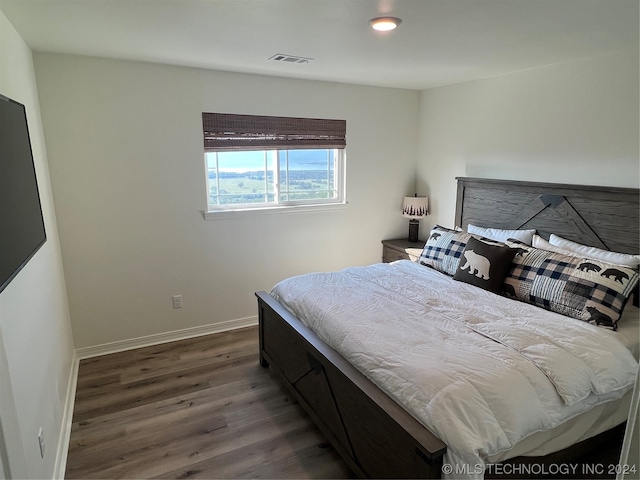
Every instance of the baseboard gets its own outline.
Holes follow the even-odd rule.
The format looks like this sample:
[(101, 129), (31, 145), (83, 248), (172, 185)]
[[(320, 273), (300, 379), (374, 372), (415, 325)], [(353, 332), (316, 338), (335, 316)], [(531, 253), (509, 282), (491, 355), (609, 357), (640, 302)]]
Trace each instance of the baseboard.
[(149, 346), (206, 335), (258, 325), (258, 316), (252, 316), (208, 325), (195, 327), (152, 335), (141, 337), (88, 347), (77, 349), (76, 353), (79, 360)]
[(74, 350), (65, 400), (65, 405), (58, 442), (54, 467), (54, 479), (64, 479), (68, 454), (70, 437), (71, 433), (73, 418), (73, 414), (78, 375), (79, 359), (77, 354)]

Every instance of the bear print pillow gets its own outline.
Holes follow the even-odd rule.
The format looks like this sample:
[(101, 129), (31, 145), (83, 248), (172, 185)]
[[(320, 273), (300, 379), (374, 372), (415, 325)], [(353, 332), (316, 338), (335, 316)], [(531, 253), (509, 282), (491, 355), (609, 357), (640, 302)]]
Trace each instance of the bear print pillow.
[(468, 240), (453, 278), (460, 281), (474, 285), (497, 294), (501, 292), (504, 279), (511, 268), (513, 259), (517, 250), (505, 246), (493, 245), (483, 242), (472, 237)]
[(575, 254), (571, 255), (539, 249), (511, 239), (505, 243), (518, 251), (513, 261), (513, 267), (505, 279), (504, 294), (549, 310), (615, 330), (622, 311), (640, 278), (638, 272), (631, 268), (612, 264)]

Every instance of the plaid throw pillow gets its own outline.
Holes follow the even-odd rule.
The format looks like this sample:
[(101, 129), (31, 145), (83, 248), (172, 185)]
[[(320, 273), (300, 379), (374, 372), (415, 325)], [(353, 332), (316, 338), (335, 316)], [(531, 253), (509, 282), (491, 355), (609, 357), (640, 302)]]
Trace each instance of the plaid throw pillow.
[(431, 267), (452, 277), (457, 270), (464, 250), (469, 239), (473, 237), (491, 245), (504, 245), (504, 243), (499, 242), (475, 235), (473, 235), (461, 230), (453, 230), (437, 225), (432, 230), (419, 259), (420, 264)]
[(558, 313), (616, 330), (621, 313), (628, 299), (639, 279), (639, 274), (633, 269), (583, 257), (564, 254), (535, 248), (510, 238), (505, 244), (517, 250), (512, 269), (505, 278), (503, 289), (507, 295)]
[(466, 232), (453, 230), (436, 225), (432, 230), (419, 259), (419, 263), (433, 268), (448, 275), (453, 276), (458, 268), (461, 256), (471, 235)]

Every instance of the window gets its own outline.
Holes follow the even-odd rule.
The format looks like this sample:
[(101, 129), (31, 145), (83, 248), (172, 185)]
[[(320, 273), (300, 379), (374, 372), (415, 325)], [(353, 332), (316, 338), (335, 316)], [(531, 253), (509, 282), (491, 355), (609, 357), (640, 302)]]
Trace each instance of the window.
[(207, 113), (203, 113), (203, 126), (208, 205), (209, 212), (295, 206), (303, 206), (329, 204), (341, 204), (345, 202), (345, 138), (346, 122), (341, 120), (330, 120)]

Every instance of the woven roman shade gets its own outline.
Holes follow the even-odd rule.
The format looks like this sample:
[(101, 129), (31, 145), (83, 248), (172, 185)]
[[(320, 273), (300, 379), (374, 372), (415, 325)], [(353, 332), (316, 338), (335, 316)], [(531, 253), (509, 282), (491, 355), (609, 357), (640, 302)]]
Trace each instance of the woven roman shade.
[(211, 113), (202, 113), (204, 144), (205, 151), (261, 150), (324, 149), (343, 149), (346, 145), (346, 120), (340, 120), (265, 116)]

